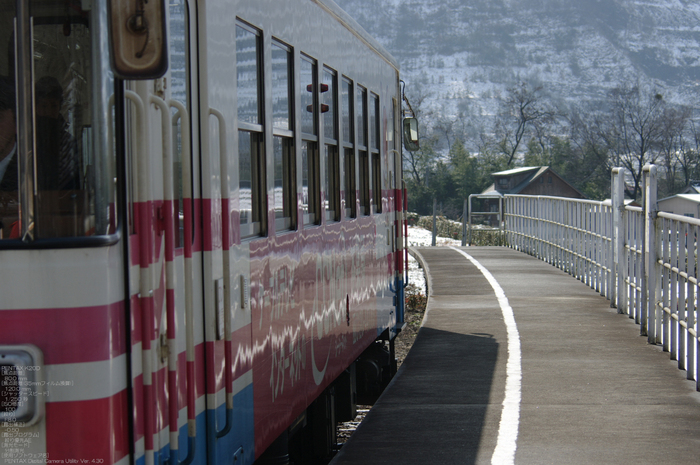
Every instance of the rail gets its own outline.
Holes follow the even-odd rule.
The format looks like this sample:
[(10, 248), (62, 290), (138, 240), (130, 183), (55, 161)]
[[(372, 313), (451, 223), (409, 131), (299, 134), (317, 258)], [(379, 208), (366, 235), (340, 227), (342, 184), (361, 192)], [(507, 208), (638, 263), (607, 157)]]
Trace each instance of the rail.
[(640, 324), (640, 334), (647, 336), (649, 343), (661, 345), (687, 374), (687, 378), (696, 382), (696, 389), (700, 390), (700, 375), (698, 325), (698, 244), (700, 220), (658, 211), (657, 200), (657, 171), (655, 165), (646, 165), (643, 171), (643, 206), (625, 205), (623, 193), (626, 170), (618, 167), (612, 171), (612, 198), (604, 202), (544, 196), (505, 195), (504, 213), (506, 242), (508, 246), (536, 257), (563, 270), (585, 283), (611, 301), (611, 305)]

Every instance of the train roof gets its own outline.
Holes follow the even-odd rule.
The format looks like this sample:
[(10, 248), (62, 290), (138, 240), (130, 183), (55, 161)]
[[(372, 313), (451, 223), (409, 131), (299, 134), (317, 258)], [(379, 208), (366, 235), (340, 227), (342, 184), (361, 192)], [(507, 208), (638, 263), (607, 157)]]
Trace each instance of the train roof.
[(376, 53), (381, 56), (392, 66), (398, 71), (399, 69), (399, 64), (391, 54), (375, 39), (347, 13), (332, 0), (310, 0), (314, 3), (318, 5), (332, 16)]

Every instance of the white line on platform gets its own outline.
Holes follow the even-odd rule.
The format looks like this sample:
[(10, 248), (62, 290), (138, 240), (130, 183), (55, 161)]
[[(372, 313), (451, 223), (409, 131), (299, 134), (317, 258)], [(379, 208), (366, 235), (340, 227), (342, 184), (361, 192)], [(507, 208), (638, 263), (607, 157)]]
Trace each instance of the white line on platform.
[(491, 273), (475, 259), (465, 252), (454, 247), (449, 247), (460, 253), (479, 269), (493, 288), (502, 312), (507, 332), (507, 344), (508, 356), (506, 368), (506, 382), (505, 393), (497, 443), (491, 461), (492, 465), (504, 465), (513, 464), (517, 443), (521, 396), (521, 354), (519, 334), (515, 320), (513, 311), (503, 290)]

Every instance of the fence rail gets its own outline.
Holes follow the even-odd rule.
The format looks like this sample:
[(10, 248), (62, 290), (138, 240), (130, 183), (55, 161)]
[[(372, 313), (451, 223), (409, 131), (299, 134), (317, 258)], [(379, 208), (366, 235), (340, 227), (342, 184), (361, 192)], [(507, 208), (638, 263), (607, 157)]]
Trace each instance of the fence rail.
[(700, 220), (658, 211), (657, 200), (657, 171), (655, 165), (646, 165), (643, 171), (643, 207), (624, 205), (625, 168), (613, 169), (611, 200), (602, 202), (543, 196), (505, 195), (504, 215), (506, 243), (511, 247), (539, 258), (569, 273), (609, 299), (619, 312), (626, 314), (640, 325), (640, 333), (648, 338), (649, 343), (661, 345), (696, 384), (700, 391), (700, 375), (698, 324), (698, 243)]

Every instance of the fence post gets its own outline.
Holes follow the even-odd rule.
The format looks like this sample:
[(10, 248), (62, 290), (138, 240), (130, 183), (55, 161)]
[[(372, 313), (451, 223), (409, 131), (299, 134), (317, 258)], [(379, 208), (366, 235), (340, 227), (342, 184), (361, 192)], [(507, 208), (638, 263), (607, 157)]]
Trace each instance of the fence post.
[(499, 197), (499, 206), (498, 223), (499, 233), (501, 237), (501, 245), (506, 245), (505, 242), (505, 210), (504, 205), (505, 197)]
[(611, 306), (617, 306), (618, 313), (623, 313), (627, 306), (623, 289), (625, 285), (624, 280), (624, 275), (622, 271), (622, 265), (624, 254), (624, 249), (623, 218), (625, 206), (624, 205), (624, 184), (626, 173), (626, 169), (618, 167), (612, 170), (612, 181), (611, 205), (613, 218), (612, 239), (612, 251), (614, 263), (611, 280)]
[(655, 279), (656, 271), (656, 221), (658, 208), (657, 201), (657, 167), (653, 165), (645, 165), (643, 169), (643, 185), (644, 203), (643, 212), (644, 220), (643, 265), (642, 296), (643, 300), (640, 331), (640, 335), (647, 335), (649, 343), (655, 343), (654, 331), (648, 328), (655, 328), (656, 300), (656, 283)]
[(467, 232), (468, 210), (468, 199), (464, 199), (463, 212), (462, 219), (463, 217), (462, 226), (462, 235), (461, 246), (466, 246), (467, 242)]
[(432, 241), (431, 245), (436, 246), (437, 227), (436, 223), (437, 209), (437, 200), (438, 199), (434, 198), (433, 205), (433, 212), (432, 233)]

